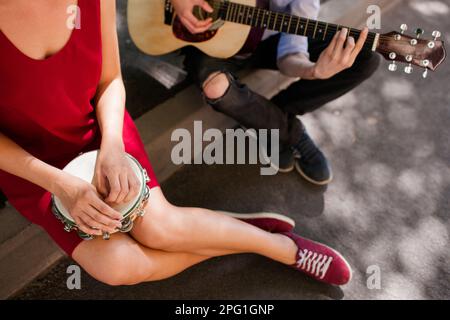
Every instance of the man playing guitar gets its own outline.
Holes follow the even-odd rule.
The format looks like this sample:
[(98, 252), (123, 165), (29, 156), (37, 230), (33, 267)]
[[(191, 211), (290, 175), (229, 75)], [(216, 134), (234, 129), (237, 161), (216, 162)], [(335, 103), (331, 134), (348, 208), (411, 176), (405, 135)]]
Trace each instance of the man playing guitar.
[[(249, 43), (256, 41), (256, 46), (246, 45), (239, 54), (229, 59), (221, 59), (210, 57), (193, 47), (186, 48), (187, 54), (185, 64), (200, 86), (208, 104), (216, 110), (233, 118), (244, 127), (258, 129), (280, 129), (280, 161), (278, 169), (282, 172), (289, 172), (296, 168), (303, 178), (316, 185), (326, 185), (332, 181), (332, 171), (325, 156), (309, 136), (304, 126), (297, 116), (316, 110), (325, 104), (347, 93), (372, 75), (379, 65), (379, 56), (368, 50), (362, 50), (368, 34), (366, 27), (357, 40), (348, 35), (348, 29), (344, 28), (336, 34), (330, 43), (313, 40), (309, 40), (305, 37), (269, 31), (259, 34), (252, 31)], [(302, 78), (269, 100), (266, 99), (239, 82), (234, 72), (245, 67), (277, 69), (286, 76)], [(179, 19), (191, 33), (203, 33), (213, 25), (211, 19), (199, 20), (192, 14), (194, 6), (198, 6), (208, 12), (213, 12), (211, 7), (205, 0), (171, 0)], [(259, 6), (268, 6), (275, 11), (288, 13), (313, 19), (317, 18), (320, 6), (320, 0), (259, 0)]]

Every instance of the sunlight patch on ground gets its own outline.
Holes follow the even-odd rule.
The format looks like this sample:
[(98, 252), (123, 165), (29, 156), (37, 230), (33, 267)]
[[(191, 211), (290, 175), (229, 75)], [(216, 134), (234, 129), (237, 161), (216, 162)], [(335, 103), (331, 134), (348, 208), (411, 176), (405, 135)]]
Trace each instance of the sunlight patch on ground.
[(322, 145), (324, 142), (326, 138), (326, 134), (323, 130), (321, 122), (315, 117), (317, 116), (312, 113), (310, 113), (300, 118), (307, 130), (309, 135), (310, 135), (317, 144)]
[(331, 110), (334, 112), (340, 109), (340, 110), (345, 111), (345, 109), (348, 109), (357, 105), (358, 104), (358, 100), (355, 93), (353, 92), (349, 92), (343, 96), (331, 102), (326, 106), (327, 110)]
[(436, 260), (440, 259), (448, 248), (449, 235), (446, 226), (436, 218), (430, 216), (422, 218), (418, 223), (417, 227), (404, 235), (398, 245), (397, 251), (399, 260), (406, 274), (410, 274), (419, 273), (424, 280), (432, 280), (438, 270), (433, 267), (437, 265)]
[(399, 177), (397, 181), (397, 185), (398, 189), (408, 196), (413, 199), (418, 196), (419, 196), (425, 192), (425, 177), (422, 173), (409, 169), (402, 172)]
[(411, 1), (410, 3), (410, 7), (417, 11), (421, 14), (428, 16), (445, 15), (449, 14), (450, 10), (449, 6), (445, 3), (442, 1), (428, 1), (419, 0), (415, 1)]
[(384, 82), (380, 91), (387, 100), (411, 100), (415, 95), (415, 88), (413, 84), (409, 81), (404, 79), (391, 79)]
[(378, 189), (382, 189), (386, 187), (390, 183), (392, 178), (394, 175), (393, 169), (386, 165), (382, 163), (365, 163), (355, 168), (354, 174), (354, 179), (356, 183), (364, 184), (370, 181), (370, 185)]
[(425, 299), (426, 297), (423, 293), (419, 283), (415, 283), (409, 278), (400, 273), (389, 273), (382, 278), (382, 282), (381, 284), (382, 288), (377, 296), (377, 299), (389, 300), (406, 299), (414, 300), (421, 299)]

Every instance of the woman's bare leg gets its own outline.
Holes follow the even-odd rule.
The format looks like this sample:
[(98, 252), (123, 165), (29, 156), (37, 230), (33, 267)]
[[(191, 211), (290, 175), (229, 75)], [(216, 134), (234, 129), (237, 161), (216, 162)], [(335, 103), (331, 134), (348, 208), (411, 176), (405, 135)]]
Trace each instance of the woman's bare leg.
[(210, 210), (197, 208), (182, 208), (171, 205), (165, 198), (160, 188), (153, 188), (150, 195), (150, 199), (146, 209), (146, 215), (142, 218), (137, 219), (131, 233), (132, 237), (145, 246), (156, 249), (171, 252), (186, 252), (198, 255), (215, 256), (237, 253), (256, 253), (286, 264), (294, 264), (298, 248), (290, 238), (277, 234), (272, 234), (238, 220)]
[(211, 257), (186, 253), (171, 253), (147, 248), (138, 243), (128, 235), (118, 233), (111, 236), (109, 241), (98, 239), (82, 242), (74, 251), (72, 257), (83, 269), (93, 277), (102, 282), (112, 285), (130, 285), (142, 282), (161, 280), (175, 275), (194, 265), (210, 258)]

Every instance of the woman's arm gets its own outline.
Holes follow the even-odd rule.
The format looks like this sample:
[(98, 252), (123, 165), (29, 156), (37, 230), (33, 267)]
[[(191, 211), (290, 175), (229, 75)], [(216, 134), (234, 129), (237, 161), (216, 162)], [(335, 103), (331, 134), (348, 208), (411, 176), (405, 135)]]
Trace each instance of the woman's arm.
[(97, 116), (102, 134), (102, 143), (108, 144), (123, 145), (122, 134), (126, 95), (121, 73), (120, 61), (116, 25), (115, 1), (105, 0), (101, 0), (101, 13), (102, 53), (102, 69), (101, 78), (98, 86), (97, 93), (96, 106)]
[(96, 104), (96, 113), (102, 135), (102, 139), (100, 151), (97, 161), (94, 182), (98, 190), (105, 198), (105, 202), (116, 204), (130, 201), (136, 196), (139, 191), (139, 183), (126, 158), (122, 135), (123, 129), (126, 95), (121, 73), (120, 60), (116, 27), (116, 14), (115, 1), (105, 0), (101, 0), (101, 22), (102, 44), (102, 69), (101, 78), (98, 86)]
[(49, 165), (33, 156), (0, 132), (0, 169), (35, 184), (48, 191), (58, 196), (69, 211), (80, 229), (88, 234), (101, 235), (101, 230), (105, 231), (114, 232), (116, 228), (121, 226), (120, 221), (122, 216), (104, 203), (98, 196), (94, 187), (90, 184), (59, 169)]
[(47, 164), (40, 160), (34, 157), (3, 134), (0, 132), (0, 169), (11, 174), (31, 182), (52, 193), (56, 193), (57, 191), (59, 182), (64, 179), (65, 174), (60, 170)]

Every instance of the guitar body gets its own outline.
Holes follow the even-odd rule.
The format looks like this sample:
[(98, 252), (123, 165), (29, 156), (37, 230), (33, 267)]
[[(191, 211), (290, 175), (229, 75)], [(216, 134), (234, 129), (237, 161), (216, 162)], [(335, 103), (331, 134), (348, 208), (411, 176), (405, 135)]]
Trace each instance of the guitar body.
[[(180, 21), (176, 17), (171, 25), (164, 24), (165, 8), (165, 0), (128, 0), (128, 25), (130, 34), (133, 41), (140, 50), (147, 54), (156, 56), (166, 54), (187, 46), (191, 45), (196, 47), (208, 55), (219, 58), (228, 58), (238, 53), (245, 44), (251, 29), (250, 26), (229, 22), (225, 22), (219, 29), (196, 35), (190, 34), (188, 30), (183, 27)], [(256, 0), (234, 0), (234, 2), (252, 6), (256, 6)]]

